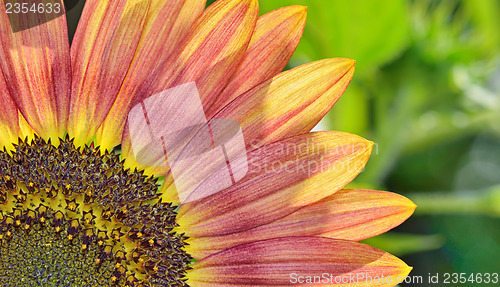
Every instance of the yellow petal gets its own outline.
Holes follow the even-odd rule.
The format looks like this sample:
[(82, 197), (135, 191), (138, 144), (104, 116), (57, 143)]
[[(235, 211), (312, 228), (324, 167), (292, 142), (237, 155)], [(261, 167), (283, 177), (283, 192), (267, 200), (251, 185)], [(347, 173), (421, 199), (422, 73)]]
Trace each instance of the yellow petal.
[(346, 89), (353, 75), (355, 61), (348, 59), (337, 58), (313, 62), (282, 73), (252, 89), (234, 100), (213, 117), (234, 120), (242, 126), (245, 138), (250, 149), (290, 136), (310, 131), (325, 115)]

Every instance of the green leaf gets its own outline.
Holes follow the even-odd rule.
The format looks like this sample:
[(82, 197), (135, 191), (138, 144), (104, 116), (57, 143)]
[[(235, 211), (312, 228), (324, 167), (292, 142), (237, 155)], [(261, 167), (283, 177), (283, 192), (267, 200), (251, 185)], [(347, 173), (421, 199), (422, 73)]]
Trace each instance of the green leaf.
[(500, 12), (500, 2), (496, 0), (484, 0), (480, 1), (474, 0), (467, 0), (464, 5), (466, 10), (470, 15), (471, 21), (477, 30), (475, 31), (479, 34), (481, 42), (480, 41), (483, 52), (490, 56), (497, 54), (500, 46), (500, 34), (498, 31), (498, 27), (500, 27), (500, 19), (498, 16)]
[(362, 242), (390, 253), (396, 256), (402, 256), (415, 253), (437, 249), (441, 247), (445, 244), (445, 239), (443, 236), (438, 234), (434, 235), (419, 235), (390, 232), (362, 241)]
[(361, 135), (367, 135), (369, 127), (370, 116), (368, 96), (366, 90), (362, 88), (358, 85), (354, 85), (351, 83), (346, 92), (339, 100), (330, 111), (327, 116), (329, 123), (331, 129), (348, 132)]
[(407, 45), (409, 41), (409, 19), (406, 1), (394, 0), (375, 1), (369, 0), (344, 1), (340, 0), (290, 0), (286, 1), (280, 0), (259, 1), (262, 13), (287, 5), (303, 5), (308, 6), (308, 18), (303, 38), (294, 57), (296, 62), (317, 60), (322, 58), (341, 57), (351, 58), (357, 61), (357, 74), (381, 65), (395, 58)]

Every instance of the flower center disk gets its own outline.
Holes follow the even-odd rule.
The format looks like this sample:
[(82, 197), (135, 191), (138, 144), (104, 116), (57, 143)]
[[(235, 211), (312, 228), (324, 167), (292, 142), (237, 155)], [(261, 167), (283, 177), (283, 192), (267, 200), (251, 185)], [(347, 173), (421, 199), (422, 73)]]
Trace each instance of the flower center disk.
[(161, 201), (155, 178), (145, 176), (142, 172), (126, 170), (118, 155), (107, 152), (103, 154), (92, 146), (77, 149), (68, 137), (56, 146), (39, 138), (32, 140), (20, 140), (13, 151), (0, 151), (0, 286), (187, 286), (185, 275), (192, 258), (183, 249), (186, 237), (171, 230), (175, 227), (176, 207)]

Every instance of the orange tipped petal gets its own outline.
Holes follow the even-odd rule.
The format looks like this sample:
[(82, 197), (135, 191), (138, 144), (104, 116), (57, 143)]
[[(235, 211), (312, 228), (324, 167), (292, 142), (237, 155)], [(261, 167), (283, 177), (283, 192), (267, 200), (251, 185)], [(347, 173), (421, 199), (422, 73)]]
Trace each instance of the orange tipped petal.
[(211, 5), (202, 15), (190, 31), (183, 49), (175, 61), (170, 62), (166, 68), (172, 69), (162, 74), (167, 77), (159, 80), (159, 88), (166, 89), (190, 82), (195, 82), (205, 109), (214, 101), (235, 72), (244, 56), (254, 30), (258, 16), (258, 0), (220, 0)]
[(338, 239), (361, 240), (383, 233), (399, 225), (413, 213), (415, 206), (411, 201), (404, 197), (390, 192), (367, 190), (342, 190), (322, 200), (304, 207), (289, 215), (274, 222), (246, 231), (223, 236), (194, 238), (189, 238), (189, 244), (186, 248), (187, 252), (196, 258), (201, 258), (234, 246), (254, 241), (287, 236), (320, 236)]
[(372, 143), (360, 137), (346, 133), (336, 132), (321, 132), (304, 134), (267, 145), (248, 154), (248, 173), (243, 179), (232, 186), (224, 190), (200, 200), (183, 204), (180, 208), (178, 215), (179, 228), (190, 237), (198, 237), (222, 235), (244, 231), (276, 220), (292, 213), (300, 208), (320, 200), (332, 194), (346, 185), (363, 169), (370, 155)]
[(411, 269), (401, 260), (387, 253), (364, 244), (348, 241), (317, 237), (283, 237), (240, 245), (213, 255), (195, 263), (192, 270), (188, 271), (188, 284), (193, 287), (252, 286), (288, 286), (292, 285), (309, 286), (394, 286), (403, 281)]
[(352, 240), (358, 241), (381, 234), (399, 225), (412, 215), (416, 207), (414, 203), (405, 197), (394, 193), (370, 190), (342, 190), (333, 196), (313, 205), (304, 208), (286, 220), (291, 223), (301, 218), (305, 218), (310, 214), (316, 214), (323, 213), (323, 216), (309, 218), (310, 221), (321, 220), (328, 221), (327, 226), (322, 226), (318, 231), (318, 235), (333, 238)]
[(99, 0), (88, 0), (86, 4), (71, 47), (71, 61), (73, 72), (71, 103), (71, 111), (68, 124), (68, 133), (75, 138), (75, 144), (80, 145), (87, 143), (94, 135), (98, 128), (104, 120), (114, 102), (133, 59), (144, 27), (145, 19), (152, 0), (103, 1)]
[[(189, 29), (202, 12), (205, 7), (205, 1), (201, 0), (153, 0), (147, 18), (143, 34), (139, 43), (136, 55), (119, 93), (110, 111), (100, 129), (97, 135), (96, 143), (104, 149), (110, 149), (120, 143), (125, 122), (132, 105), (136, 100), (148, 79), (155, 71), (166, 72), (166, 69), (158, 69), (159, 65), (171, 59), (173, 53), (177, 53)], [(148, 91), (142, 91), (142, 94), (151, 95)], [(152, 88), (157, 88), (154, 84)]]
[(243, 61), (228, 85), (211, 107), (208, 113), (210, 115), (222, 108), (233, 99), (259, 84), (271, 78), (283, 70), (294, 52), (300, 40), (306, 21), (307, 8), (302, 6), (289, 6), (275, 10), (264, 15), (259, 18), (253, 35)]
[(241, 124), (247, 142), (257, 140), (259, 141), (258, 146), (290, 136), (310, 131), (325, 115), (346, 89), (354, 73), (354, 60), (344, 59), (337, 58), (313, 62), (282, 73), (252, 89), (234, 100), (213, 117), (234, 120)]
[[(0, 67), (11, 97), (24, 117), (39, 135), (45, 138), (63, 136), (65, 132), (69, 106), (71, 73), (70, 68), (69, 45), (65, 14), (53, 19), (45, 19), (54, 16), (48, 13), (7, 14), (3, 3), (0, 7)], [(17, 30), (18, 27), (29, 23), (29, 28)], [(52, 3), (61, 3), (62, 1), (53, 0)]]

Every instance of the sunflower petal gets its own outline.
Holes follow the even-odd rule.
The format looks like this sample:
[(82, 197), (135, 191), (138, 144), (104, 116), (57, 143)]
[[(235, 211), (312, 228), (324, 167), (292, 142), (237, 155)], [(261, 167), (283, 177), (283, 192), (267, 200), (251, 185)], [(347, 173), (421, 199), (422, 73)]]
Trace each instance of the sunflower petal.
[(190, 31), (183, 49), (177, 58), (176, 62), (168, 63), (171, 70), (163, 74), (164, 78), (159, 80), (159, 85), (163, 90), (190, 82), (195, 82), (199, 91), (203, 106), (207, 108), (222, 90), (238, 67), (245, 54), (256, 24), (258, 16), (258, 0), (222, 0), (214, 3), (206, 10)]
[[(0, 9), (0, 66), (12, 99), (28, 122), (41, 137), (62, 137), (66, 129), (66, 123), (69, 107), (71, 74), (70, 69), (69, 44), (65, 14), (53, 19), (45, 19), (45, 17), (54, 17), (48, 13), (36, 14), (6, 14), (5, 5), (1, 4)], [(14, 27), (23, 21), (33, 22), (33, 27), (17, 31)], [(52, 4), (61, 1), (51, 0)]]
[(304, 207), (289, 215), (274, 222), (245, 231), (224, 236), (193, 238), (188, 239), (190, 244), (186, 247), (187, 252), (196, 258), (202, 258), (217, 252), (245, 243), (267, 239), (288, 236), (320, 236), (338, 239), (355, 240), (362, 240), (385, 232), (399, 225), (413, 213), (415, 206), (411, 201), (402, 196), (388, 192), (368, 190), (342, 190), (322, 200)]
[[(303, 6), (289, 6), (275, 10), (264, 15), (259, 18), (253, 35), (243, 61), (228, 85), (220, 95), (211, 110), (217, 111), (238, 96), (259, 84), (271, 78), (281, 72), (285, 67), (296, 48), (302, 35), (306, 20), (307, 8)], [(210, 115), (211, 111), (206, 112)]]
[[(191, 82), (195, 83), (204, 108), (214, 101), (216, 97), (228, 82), (244, 56), (254, 30), (258, 14), (258, 0), (220, 0), (211, 5), (201, 16), (188, 34), (182, 52), (176, 56), (176, 61), (167, 61), (165, 66), (156, 70), (167, 69), (159, 75), (153, 75), (152, 78), (159, 79), (149, 83), (158, 89), (156, 90), (147, 86), (143, 87), (147, 92), (139, 92), (146, 97), (160, 93), (166, 90)], [(121, 147), (130, 147), (130, 139), (126, 136), (131, 134), (125, 129)], [(127, 160), (127, 165), (131, 167), (142, 167), (130, 156)], [(155, 167), (151, 170), (161, 170), (163, 174), (169, 170), (165, 167)], [(123, 149), (124, 154), (132, 155), (131, 150)], [(148, 168), (147, 173), (152, 172)]]
[(192, 270), (188, 271), (188, 282), (190, 286), (216, 287), (223, 286), (286, 286), (298, 284), (302, 286), (308, 285), (319, 286), (395, 286), (398, 282), (402, 282), (411, 270), (403, 261), (387, 253), (364, 244), (348, 241), (317, 237), (284, 237), (280, 238), (249, 243), (226, 250), (201, 260), (192, 265)]
[(73, 72), (71, 103), (71, 111), (68, 124), (68, 133), (75, 138), (75, 144), (80, 145), (87, 143), (93, 136), (111, 108), (114, 102), (133, 59), (143, 30), (146, 16), (152, 0), (103, 1), (99, 0), (88, 0), (86, 4), (71, 47), (71, 61)]
[(0, 149), (4, 147), (8, 149), (12, 148), (12, 143), (15, 143), (21, 134), (19, 126), (18, 114), (18, 110), (14, 102), (11, 97), (6, 85), (4, 78), (0, 69), (0, 136)]
[[(246, 148), (251, 149), (290, 136), (310, 131), (325, 115), (346, 89), (354, 73), (354, 60), (337, 58), (313, 62), (282, 73), (250, 90), (237, 98), (216, 114), (214, 118), (232, 119), (241, 124), (244, 136), (251, 145)], [(286, 103), (285, 108), (282, 103)]]
[[(153, 0), (147, 18), (143, 34), (139, 43), (136, 56), (133, 61), (119, 93), (113, 105), (104, 122), (101, 126), (97, 135), (96, 143), (104, 149), (110, 149), (120, 143), (125, 122), (132, 105), (140, 94), (139, 92), (147, 81), (151, 74), (157, 71), (164, 72), (166, 69), (158, 69), (159, 65), (171, 59), (172, 54), (176, 53), (179, 49), (189, 29), (202, 12), (205, 7), (205, 1), (201, 0), (173, 0), (169, 1), (161, 0)], [(142, 94), (151, 94), (146, 91), (142, 91)]]
[(21, 113), (22, 112), (18, 112), (18, 120), (19, 124), (20, 134), (22, 134), (18, 137), (23, 139), (28, 138), (28, 140), (30, 140), (34, 139), (35, 135), (35, 133), (33, 129), (26, 120)]
[(191, 237), (198, 237), (222, 235), (229, 234), (246, 230), (275, 221), (301, 208), (324, 198), (339, 190), (353, 179), (364, 168), (371, 151), (372, 143), (360, 137), (346, 133), (336, 132), (321, 132), (304, 134), (267, 145), (248, 154), (248, 173), (243, 179), (232, 186), (224, 190), (198, 201), (186, 203), (181, 206), (178, 215), (178, 222), (180, 226), (180, 232), (184, 232)]

